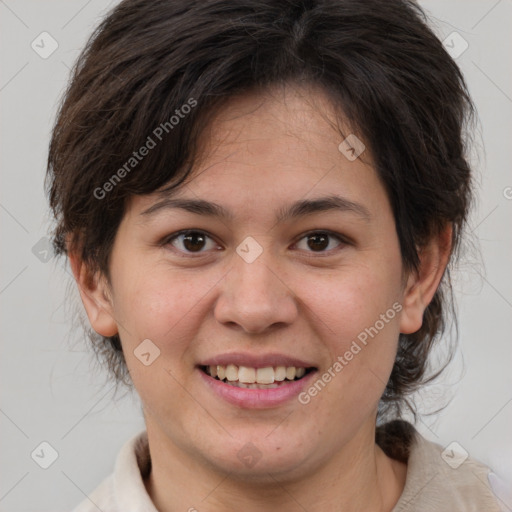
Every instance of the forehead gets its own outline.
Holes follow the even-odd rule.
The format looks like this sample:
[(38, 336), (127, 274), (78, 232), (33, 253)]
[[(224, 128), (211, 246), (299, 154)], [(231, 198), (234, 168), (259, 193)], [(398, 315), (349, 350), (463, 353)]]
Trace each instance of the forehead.
[(274, 168), (294, 167), (299, 169), (314, 168), (327, 162), (333, 165), (340, 162), (339, 144), (351, 131), (346, 122), (337, 115), (332, 104), (322, 89), (316, 86), (299, 86), (290, 84), (267, 89), (261, 92), (252, 92), (232, 97), (219, 109), (217, 114), (207, 127), (203, 135), (200, 146), (203, 150), (199, 156), (203, 163), (213, 163), (214, 159), (225, 158), (235, 151), (252, 157), (253, 163), (264, 162), (273, 163), (265, 167)]
[[(268, 90), (263, 93), (250, 93), (234, 97), (225, 103), (204, 131), (199, 145), (201, 149), (192, 171), (183, 184), (172, 192), (172, 196), (209, 198), (213, 201), (251, 214), (251, 210), (271, 208), (275, 211), (277, 203), (290, 203), (302, 198), (340, 194), (352, 201), (367, 202), (374, 195), (382, 194), (383, 190), (373, 168), (369, 151), (352, 161), (338, 147), (351, 132), (337, 117), (329, 100), (321, 89), (303, 88), (287, 86)], [(140, 213), (169, 194), (154, 193), (148, 196), (136, 197), (134, 201)]]

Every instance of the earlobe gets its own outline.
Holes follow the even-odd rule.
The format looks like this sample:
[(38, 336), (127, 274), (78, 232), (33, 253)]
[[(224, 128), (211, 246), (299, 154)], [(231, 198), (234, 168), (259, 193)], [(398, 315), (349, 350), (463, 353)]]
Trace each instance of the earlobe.
[(80, 259), (77, 254), (69, 252), (69, 260), (72, 271), (78, 286), (83, 304), (92, 327), (97, 333), (103, 336), (108, 337), (116, 335), (118, 332), (117, 324), (114, 318), (112, 303), (105, 277), (98, 273), (92, 276), (87, 267)]
[(424, 311), (430, 303), (441, 281), (450, 257), (452, 244), (452, 227), (449, 223), (439, 234), (432, 238), (428, 244), (421, 248), (419, 253), (420, 261), (418, 272), (411, 272), (404, 290), (403, 308), (400, 320), (400, 332), (404, 334), (410, 334), (418, 331), (422, 325)]

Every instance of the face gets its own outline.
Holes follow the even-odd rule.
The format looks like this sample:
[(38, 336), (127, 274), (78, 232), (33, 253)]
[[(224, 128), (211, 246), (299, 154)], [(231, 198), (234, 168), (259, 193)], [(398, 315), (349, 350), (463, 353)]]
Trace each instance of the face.
[[(92, 324), (104, 336), (119, 332), (131, 376), (142, 401), (149, 435), (191, 463), (226, 473), (235, 470), (239, 478), (307, 474), (347, 449), (372, 440), (377, 406), (393, 366), (400, 332), (413, 332), (420, 327), (421, 308), (413, 295), (419, 284), (404, 278), (400, 249), (390, 203), (374, 169), (368, 149), (354, 161), (338, 148), (346, 136), (333, 128), (334, 115), (321, 91), (289, 88), (264, 95), (246, 95), (231, 99), (214, 122), (203, 157), (186, 183), (170, 195), (136, 196), (131, 200), (118, 231), (111, 256), (111, 283), (104, 308), (94, 314), (86, 303)], [(232, 384), (218, 380), (226, 373)]]

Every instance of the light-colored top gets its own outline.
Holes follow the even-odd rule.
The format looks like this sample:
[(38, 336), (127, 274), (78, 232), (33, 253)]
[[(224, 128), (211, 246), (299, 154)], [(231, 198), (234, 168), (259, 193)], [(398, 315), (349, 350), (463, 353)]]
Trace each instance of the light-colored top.
[[(458, 453), (456, 445), (450, 449), (445, 450), (439, 445), (424, 438), (416, 431), (409, 449), (408, 465), (404, 490), (392, 512), (501, 512), (507, 509), (497, 497), (493, 490), (490, 469), (477, 461)], [(78, 506), (72, 512), (147, 512), (158, 512), (147, 492), (144, 483), (144, 478), (149, 474), (151, 467), (147, 435), (144, 430), (125, 444), (118, 455), (113, 473), (109, 476)]]

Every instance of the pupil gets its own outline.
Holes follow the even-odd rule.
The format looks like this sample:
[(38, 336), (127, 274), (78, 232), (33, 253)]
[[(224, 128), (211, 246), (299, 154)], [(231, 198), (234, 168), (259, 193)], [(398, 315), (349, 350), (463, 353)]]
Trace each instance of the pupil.
[[(198, 233), (190, 233), (192, 234), (188, 234), (184, 235), (184, 246), (185, 246), (187, 250), (194, 251), (194, 249), (200, 249), (202, 248), (202, 244), (204, 244), (204, 237), (202, 234)], [(198, 238), (200, 240), (198, 245), (197, 242)]]
[(328, 236), (324, 234), (314, 234), (309, 236), (309, 242), (313, 239), (316, 239), (316, 242), (320, 240), (320, 244), (313, 242), (313, 245), (309, 243), (309, 245), (311, 249), (315, 249), (315, 244), (317, 249), (325, 249), (328, 245)]

